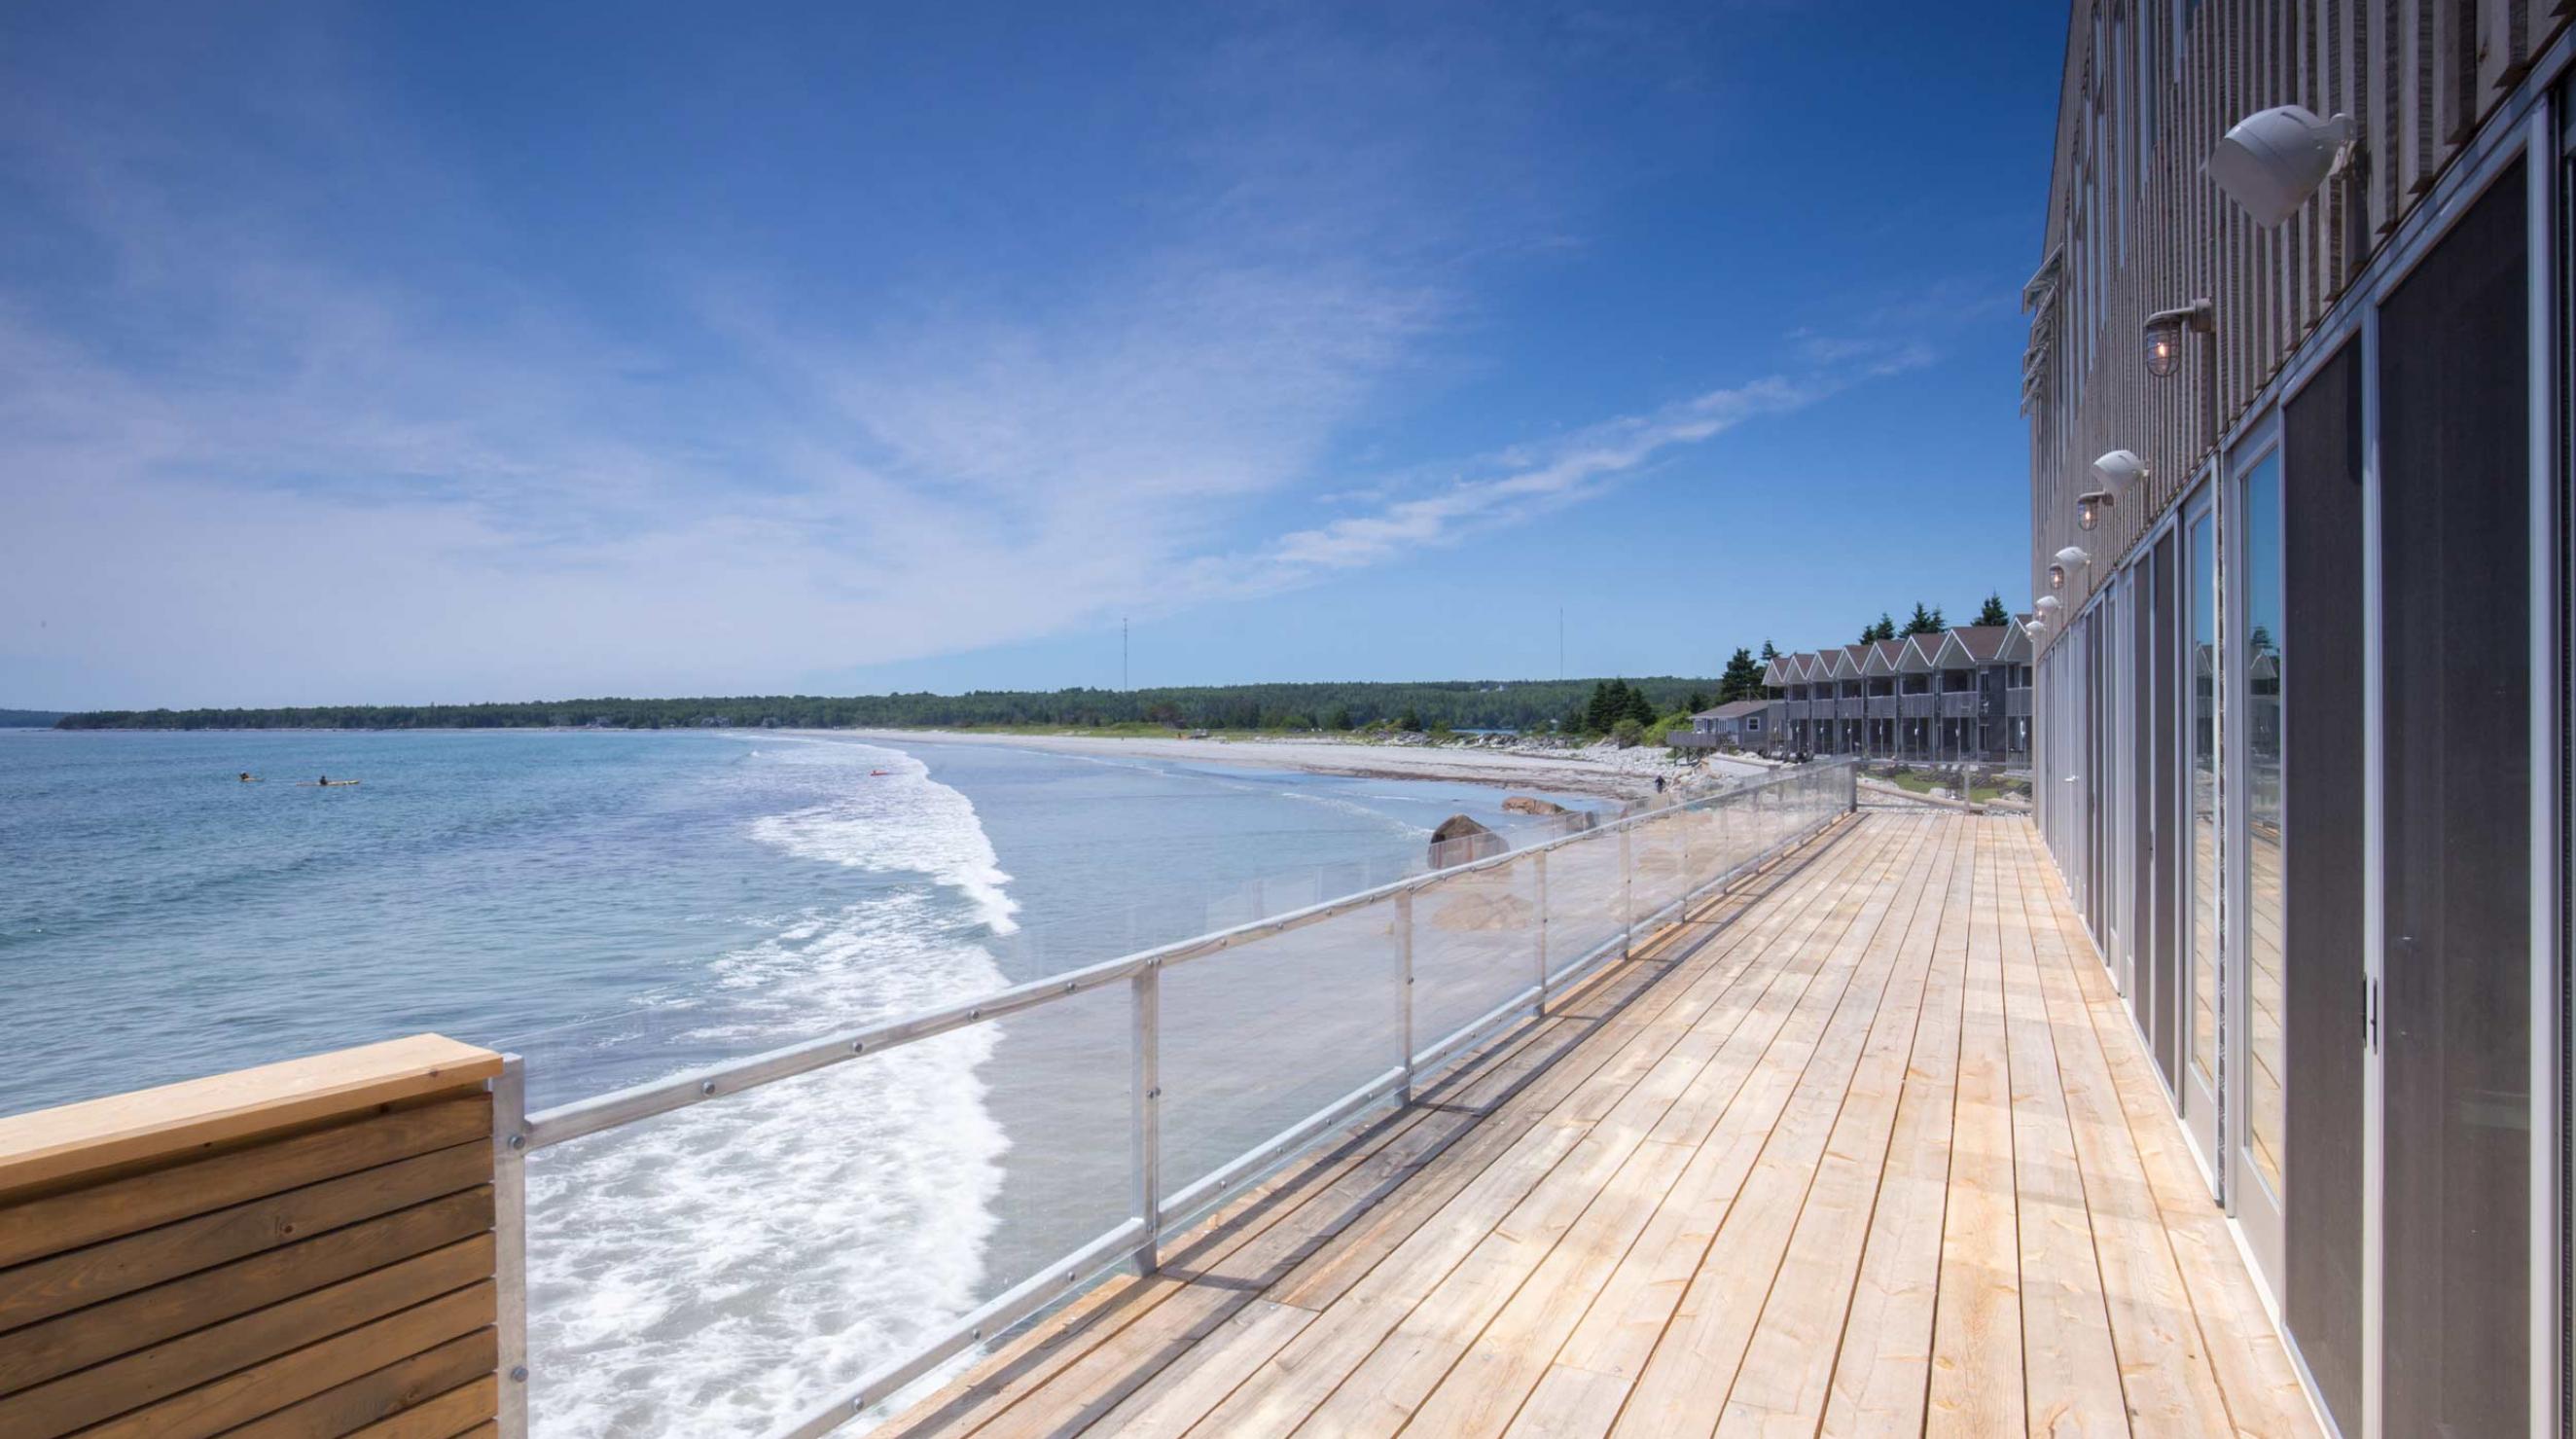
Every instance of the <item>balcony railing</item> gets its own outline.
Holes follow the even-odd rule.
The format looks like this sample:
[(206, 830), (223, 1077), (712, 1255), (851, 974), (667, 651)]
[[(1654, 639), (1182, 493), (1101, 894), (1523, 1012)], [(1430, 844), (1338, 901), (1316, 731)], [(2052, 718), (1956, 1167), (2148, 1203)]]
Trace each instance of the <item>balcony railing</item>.
[(1902, 717), (1911, 719), (1933, 717), (1935, 708), (1935, 696), (1928, 692), (1901, 695), (1899, 712)]
[(1939, 701), (1938, 714), (1944, 718), (1975, 718), (1978, 713), (1978, 696), (1974, 690), (1944, 693), (1938, 696)]
[[(823, 1398), (773, 1428), (772, 1437), (820, 1435), (852, 1419), (961, 1352), (1123, 1267), (1158, 1268), (1162, 1236), (1206, 1214), (1376, 1105), (1410, 1103), (1419, 1083), (1493, 1033), (1547, 1011), (1552, 997), (1690, 909), (1696, 899), (1768, 863), (1856, 809), (1856, 767), (1830, 760), (1518, 849), (929, 1010), (525, 1115), (522, 1062), (513, 1058), (494, 1102), (500, 1216), (501, 1436), (526, 1434), (526, 1375), (547, 1360), (526, 1350), (525, 1165), (542, 1150), (814, 1072), (1122, 986), (1129, 992), (1130, 1108), (1118, 1158), (1130, 1166), (1127, 1217), (855, 1379), (817, 1376)], [(1303, 1033), (1286, 1023), (1259, 1037), (1167, 1031), (1164, 980), (1186, 969), (1177, 1000), (1205, 1007), (1209, 970), (1281, 976), (1304, 960), (1350, 974), (1383, 944), (1382, 990), (1345, 993), (1328, 1033)], [(1179, 1144), (1165, 1134), (1166, 1086), (1177, 1086), (1197, 1133)], [(1319, 1082), (1351, 1088), (1302, 1118), (1279, 1107)], [(1385, 1038), (1382, 1053), (1355, 1053), (1349, 1039), (1375, 1019)], [(1434, 1024), (1474, 1016), (1426, 1041), (1415, 1028), (1428, 1014)], [(1212, 1093), (1192, 1093), (1188, 1077), (1205, 1077)]]
[(1866, 701), (1866, 716), (1873, 719), (1896, 718), (1898, 713), (1898, 696), (1893, 695), (1869, 696)]

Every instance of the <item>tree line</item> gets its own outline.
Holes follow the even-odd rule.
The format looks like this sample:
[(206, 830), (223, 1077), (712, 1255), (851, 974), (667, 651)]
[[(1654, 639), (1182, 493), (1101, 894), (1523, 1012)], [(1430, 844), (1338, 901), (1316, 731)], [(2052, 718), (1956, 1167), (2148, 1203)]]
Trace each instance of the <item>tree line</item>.
[[(772, 696), (645, 699), (610, 697), (553, 701), (432, 705), (98, 711), (67, 715), (55, 723), (61, 729), (468, 729), (583, 727), (658, 729), (703, 727), (918, 728), (1033, 725), (1078, 728), (1145, 725), (1187, 729), (1284, 730), (1550, 730), (1575, 714), (1588, 722), (1591, 694), (1604, 682), (1582, 681), (1323, 682), (1121, 690), (989, 691), (843, 696)], [(1668, 676), (1618, 681), (1652, 716), (1677, 712), (1709, 689), (1708, 679)]]
[[(1940, 608), (1917, 601), (1909, 618), (1901, 626), (1884, 610), (1874, 623), (1864, 625), (1856, 642), (1864, 644), (1924, 634), (1936, 634), (1950, 628)], [(2012, 617), (1997, 593), (1989, 593), (1971, 624), (1975, 626), (1997, 626), (2012, 623)]]

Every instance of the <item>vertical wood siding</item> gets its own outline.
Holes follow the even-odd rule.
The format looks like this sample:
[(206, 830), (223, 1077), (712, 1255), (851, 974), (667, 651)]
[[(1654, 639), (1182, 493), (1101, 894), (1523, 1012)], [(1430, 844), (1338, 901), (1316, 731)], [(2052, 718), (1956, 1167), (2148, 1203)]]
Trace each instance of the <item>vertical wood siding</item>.
[[(2068, 576), (2061, 618), (2079, 612), (2119, 559), (2178, 499), (2209, 456), (2213, 433), (2233, 423), (2321, 321), (2347, 285), (2576, 10), (2576, 0), (2201, 0), (2182, 29), (2183, 0), (2079, 0), (2072, 6), (2042, 272), (2026, 298), (2033, 317), (2024, 392), (2032, 443), (2032, 595), (2047, 593), (2045, 572), (2058, 548), (2080, 543), (2095, 563)], [(2362, 157), (2274, 232), (2259, 230), (2201, 174), (2202, 163), (2228, 127), (2250, 113), (2286, 102), (2357, 117)], [(2143, 367), (2143, 318), (2204, 296), (2215, 302), (2215, 339), (2187, 335), (2178, 373), (2159, 381)], [(2089, 535), (2076, 529), (2074, 497), (2091, 488), (2090, 461), (2115, 447), (2137, 451), (2153, 470)], [(2210, 364), (2216, 363), (2217, 425), (2206, 414)], [(2113, 144), (2134, 150), (2145, 118), (2150, 153), (2111, 153)]]

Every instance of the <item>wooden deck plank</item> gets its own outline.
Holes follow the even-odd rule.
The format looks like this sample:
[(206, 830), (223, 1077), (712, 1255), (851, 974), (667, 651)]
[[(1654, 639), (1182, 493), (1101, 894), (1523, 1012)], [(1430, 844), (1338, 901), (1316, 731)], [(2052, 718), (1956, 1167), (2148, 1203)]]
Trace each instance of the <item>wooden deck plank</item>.
[(2319, 1431), (2225, 1223), (2199, 1179), (2106, 974), (2025, 821), (1883, 810), (1850, 821), (1802, 865), (1703, 910), (1406, 1112), (1362, 1126), (1176, 1245), (1162, 1274), (1104, 1287), (1021, 1337), (895, 1427), (902, 1434), (1554, 1434), (2221, 1433), (2312, 1435)]
[(2059, 1071), (2090, 1208), (2105, 1292), (2134, 1434), (2178, 1438), (2227, 1432), (2227, 1411), (2139, 1153), (2131, 1142), (2111, 1071), (2072, 972), (2070, 957), (2045, 893), (2044, 867), (2034, 854), (2022, 856), (2022, 903), (2029, 914), (2042, 989), (2058, 1038)]
[[(1681, 1122), (1670, 1140), (1657, 1139), (1586, 1213), (1582, 1224), (1554, 1249), (1484, 1327), (1414, 1414), (1413, 1422), (1431, 1433), (1494, 1433), (1505, 1427), (1589, 1306), (1603, 1273), (1623, 1260), (1684, 1169), (1716, 1127), (1732, 1094), (1718, 1095), (1716, 1084), (1703, 1084), (1669, 1116)], [(1875, 915), (1866, 903), (1847, 936), (1865, 927), (1874, 936), (1890, 907), (1880, 902)]]
[[(1195, 1340), (1217, 1334), (1227, 1345), (1249, 1341), (1217, 1326), (1250, 1295), (1266, 1291), (1306, 1298), (1311, 1308), (1342, 1291), (1448, 1201), (1466, 1182), (1575, 1092), (1666, 1004), (1691, 1002), (1666, 982), (1642, 1006), (1627, 1003), (1654, 975), (1676, 945), (1704, 936), (1707, 925), (1744, 913), (1752, 900), (1731, 896), (1711, 903), (1640, 951), (1637, 964), (1616, 967), (1571, 996), (1538, 1033), (1563, 1036), (1516, 1052), (1546, 1067), (1529, 1086), (1478, 1081), (1464, 1092), (1433, 1089), (1416, 1109), (1437, 1116), (1443, 1128), (1421, 1157), (1398, 1170), (1393, 1194), (1373, 1189), (1347, 1203), (1301, 1204), (1283, 1217), (1266, 1242), (1237, 1253), (1212, 1240), (1186, 1248), (1153, 1280), (1124, 1282), (1131, 1288), (1167, 1284), (1177, 1276), (1196, 1303), (1132, 1333), (1075, 1319), (1055, 1325), (1052, 1334), (1083, 1328), (1058, 1356), (1032, 1355), (1033, 1345), (915, 1409), (893, 1428), (901, 1434), (965, 1433), (986, 1422), (998, 1433), (1059, 1433), (1067, 1413), (1093, 1414), (1129, 1394), (1198, 1387), (1159, 1373), (1165, 1364), (1209, 1362)], [(1692, 961), (1729, 983), (1759, 946), (1757, 927), (1742, 934), (1720, 931), (1720, 943)], [(1031, 1410), (997, 1417), (969, 1391), (991, 1383), (994, 1372), (1035, 1376), (1014, 1388), (1011, 1400), (1044, 1385), (1048, 1390)], [(1137, 1422), (1133, 1412), (1112, 1411), (1121, 1426)], [(1285, 1330), (1269, 1325), (1256, 1333), (1284, 1338)], [(1149, 1307), (1157, 1295), (1119, 1309)]]
[(1940, 1041), (1923, 1024), (1932, 986), (1945, 985), (1955, 995), (1956, 976), (1937, 964), (1943, 927), (1957, 922), (1952, 901), (1952, 879), (1965, 872), (1958, 855), (1969, 838), (1967, 820), (1940, 824), (1941, 841), (1910, 928), (1899, 940), (1912, 989), (1892, 991), (1903, 1002), (1883, 1007), (1876, 1019), (1865, 1059), (1853, 1077), (1770, 1293), (1764, 1303), (1717, 1426), (1719, 1435), (1814, 1435), (1823, 1423), (1843, 1332), (1852, 1312), (1864, 1254), (1901, 1110), (1920, 1051)]
[(2314, 1434), (2319, 1425), (2227, 1228), (2225, 1217), (2186, 1150), (2179, 1120), (2165, 1104), (2129, 1018), (2055, 878), (2049, 878), (2059, 933), (2103, 1049), (2111, 1063), (2131, 1142), (2140, 1155), (2168, 1242), (2203, 1330), (2234, 1432), (2245, 1435)]
[(1982, 1439), (2023, 1431), (2025, 1422), (2018, 1219), (1999, 927), (1991, 909), (1993, 853), (1988, 831), (1979, 831), (1975, 860), (1974, 901), (1970, 908), (1959, 1066), (1925, 1433)]
[(2096, 1253), (2093, 1224), (2057, 1058), (2057, 1039), (2042, 991), (2029, 914), (2024, 904), (2022, 854), (1998, 846), (1990, 898), (2001, 940), (2015, 1163), (2027, 1421), (2031, 1434), (2109, 1435), (2129, 1432), (2127, 1405)]
[(1821, 1433), (1830, 1436), (1919, 1432), (1926, 1400), (1948, 1191), (1948, 1174), (1974, 874), (1971, 833), (1968, 853), (1954, 854), (1921, 1010), (1916, 1017), (1916, 1040), (1868, 1227), (1861, 1264), (1837, 1349)]
[[(1566, 1339), (1507, 1433), (1606, 1432), (1618, 1419), (1632, 1383), (1643, 1373), (1681, 1298), (1700, 1269), (1768, 1140), (1771, 1126), (1793, 1089), (1793, 1076), (1782, 1069), (1757, 1071), (1694, 1157), (1690, 1169), (1659, 1206), (1646, 1231), (1603, 1283), (1601, 1292)], [(1819, 962), (1807, 948), (1782, 947), (1782, 968), (1793, 971)], [(1597, 1382), (1603, 1375), (1616, 1379), (1615, 1385)]]
[[(1574, 1166), (1522, 1220), (1550, 1236), (1571, 1219), (1570, 1197), (1604, 1184), (1625, 1153), (1616, 1124), (1646, 1111), (1658, 1118), (1669, 1101), (1662, 1089), (1648, 1089), (1629, 1110), (1619, 1107), (1654, 1075), (1669, 1084), (1688, 1077), (1682, 1066), (1663, 1063), (1674, 1048), (1703, 1027), (1723, 1029), (1732, 1045), (1745, 1034), (1762, 1037), (1788, 1018), (1811, 976), (1782, 970), (1766, 985), (1728, 985), (1697, 1004), (1676, 1004), (1659, 1015), (1554, 1115), (1462, 1189), (1439, 1213), (1343, 1294), (1312, 1306), (1332, 1311), (1353, 1300), (1364, 1301), (1332, 1325), (1311, 1326), (1237, 1390), (1193, 1432), (1230, 1436), (1289, 1431), (1302, 1421), (1461, 1263), (1561, 1167)], [(1843, 870), (1847, 885), (1811, 923), (1825, 923), (1870, 882), (1871, 866), (1865, 859)], [(1612, 1136), (1586, 1149), (1584, 1143), (1603, 1120), (1615, 1122)], [(1314, 1291), (1292, 1284), (1278, 1296), (1294, 1304)], [(1893, 841), (1884, 835), (1870, 837), (1864, 854), (1873, 854)]]
[(1873, 1037), (1886, 1032), (1879, 1023), (1891, 993), (1907, 1011), (1915, 1001), (1929, 948), (1904, 944), (1927, 884), (1942, 825), (1924, 831), (1932, 841), (1886, 877), (1893, 882), (1873, 928), (1856, 927), (1844, 947), (1859, 944), (1862, 962), (1830, 1020), (1799, 1062), (1795, 1088), (1769, 1129), (1761, 1155), (1719, 1228), (1612, 1432), (1632, 1435), (1707, 1434), (1715, 1428), (1815, 1180), (1826, 1148)]

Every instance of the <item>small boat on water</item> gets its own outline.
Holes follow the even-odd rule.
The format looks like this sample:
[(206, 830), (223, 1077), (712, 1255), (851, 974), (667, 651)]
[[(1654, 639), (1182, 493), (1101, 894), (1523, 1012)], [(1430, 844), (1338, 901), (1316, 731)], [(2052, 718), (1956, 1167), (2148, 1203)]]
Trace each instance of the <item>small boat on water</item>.
[(355, 779), (348, 779), (335, 781), (322, 778), (315, 781), (297, 782), (300, 787), (354, 787), (360, 785), (362, 781)]
[(870, 772), (871, 777), (884, 777), (891, 776), (894, 772), (884, 769), (872, 769)]

